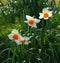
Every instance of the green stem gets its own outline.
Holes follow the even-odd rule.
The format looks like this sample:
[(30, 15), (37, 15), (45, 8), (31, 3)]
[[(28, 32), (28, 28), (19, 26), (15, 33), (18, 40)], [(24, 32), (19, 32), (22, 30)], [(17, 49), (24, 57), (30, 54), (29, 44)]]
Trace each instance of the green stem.
[(46, 25), (44, 24), (46, 24), (43, 20), (42, 25), (42, 36), (41, 41), (42, 41), (45, 46), (46, 44)]
[(28, 26), (28, 33), (29, 31), (29, 24)]

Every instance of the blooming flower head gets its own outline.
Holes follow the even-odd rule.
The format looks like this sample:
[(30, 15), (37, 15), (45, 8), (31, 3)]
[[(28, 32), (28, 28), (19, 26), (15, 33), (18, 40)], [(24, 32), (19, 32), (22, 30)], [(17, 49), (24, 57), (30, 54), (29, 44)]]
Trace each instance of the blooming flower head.
[(31, 37), (21, 37), (20, 44), (26, 44), (27, 45), (30, 38)]
[(39, 19), (43, 19), (41, 18), (47, 19), (52, 16), (52, 11), (48, 10), (48, 8), (44, 8), (42, 11), (42, 13), (39, 13), (40, 17), (39, 15)]
[(12, 31), (8, 36), (10, 40), (15, 40), (13, 41), (19, 42), (20, 41), (20, 37), (21, 37), (18, 31), (19, 30), (13, 29)]
[(34, 27), (36, 28), (36, 26), (37, 28), (36, 23), (39, 23), (41, 21), (37, 19), (28, 15), (26, 15), (27, 22), (26, 20), (25, 23), (28, 23), (29, 26)]

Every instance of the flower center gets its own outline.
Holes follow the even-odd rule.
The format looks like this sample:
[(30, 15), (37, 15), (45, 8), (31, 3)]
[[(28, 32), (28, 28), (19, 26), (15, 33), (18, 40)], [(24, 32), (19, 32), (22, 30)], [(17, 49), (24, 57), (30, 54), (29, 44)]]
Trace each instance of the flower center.
[(44, 18), (47, 18), (49, 16), (48, 13), (44, 13)]
[(20, 41), (22, 42), (23, 45), (26, 41), (25, 39)]
[(14, 34), (13, 37), (14, 40), (18, 40), (19, 37), (18, 34)]
[(34, 24), (34, 20), (32, 19), (30, 19), (29, 22), (30, 25), (33, 25)]

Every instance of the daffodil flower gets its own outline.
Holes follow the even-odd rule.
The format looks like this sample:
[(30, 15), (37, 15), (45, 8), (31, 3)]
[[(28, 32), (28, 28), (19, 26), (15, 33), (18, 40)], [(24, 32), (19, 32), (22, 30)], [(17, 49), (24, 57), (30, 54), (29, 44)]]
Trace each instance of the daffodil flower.
[(25, 23), (28, 23), (29, 26), (37, 28), (36, 23), (39, 23), (41, 21), (37, 19), (28, 15), (26, 15), (27, 22), (26, 20)]
[(38, 14), (40, 15), (39, 18), (40, 19), (44, 18), (45, 20), (52, 16), (52, 11), (48, 10), (48, 8), (45, 8), (41, 11), (43, 12)]
[(12, 31), (8, 36), (10, 40), (15, 40), (13, 41), (19, 42), (21, 37), (18, 31), (19, 30), (13, 29)]
[(20, 44), (24, 44), (28, 45), (29, 44), (28, 40), (29, 42), (30, 37), (21, 37)]

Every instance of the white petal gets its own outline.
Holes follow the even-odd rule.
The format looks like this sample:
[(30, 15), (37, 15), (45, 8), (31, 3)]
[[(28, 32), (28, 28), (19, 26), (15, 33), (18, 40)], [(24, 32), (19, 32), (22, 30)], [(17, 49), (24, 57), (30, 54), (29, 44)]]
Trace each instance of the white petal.
[(28, 21), (23, 21), (26, 23), (28, 23)]
[(43, 13), (38, 13), (40, 14), (39, 19), (42, 19), (43, 17)]
[(24, 40), (24, 36), (23, 38), (21, 35), (20, 40)]
[(42, 11), (43, 13), (48, 12), (50, 11), (46, 8), (45, 7)]
[(53, 9), (51, 7), (47, 7), (47, 9)]
[(30, 43), (26, 42), (25, 41), (25, 45), (28, 45)]
[(47, 9), (50, 9), (50, 7), (47, 7)]
[(24, 37), (25, 40), (26, 38), (27, 42), (30, 38), (31, 37)]
[(52, 15), (52, 11), (49, 12), (49, 17), (53, 16)]
[(10, 40), (13, 40), (13, 37), (12, 39), (13, 35), (11, 34), (9, 34), (8, 37)]
[(17, 43), (15, 44), (20, 45), (21, 44), (20, 39), (14, 41)]
[(32, 18), (34, 18), (28, 15), (26, 15), (26, 19), (28, 20)]
[(36, 24), (34, 24), (33, 27), (37, 28)]
[(25, 40), (24, 39), (28, 40), (28, 37), (21, 37), (21, 40)]
[(12, 33), (18, 33), (18, 30), (14, 29), (13, 28)]
[(19, 45), (21, 45), (19, 44), (21, 43), (16, 41), (16, 44)]
[(39, 23), (40, 21), (40, 20), (35, 18), (34, 21), (35, 19), (35, 23)]

